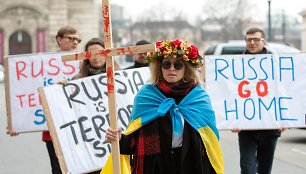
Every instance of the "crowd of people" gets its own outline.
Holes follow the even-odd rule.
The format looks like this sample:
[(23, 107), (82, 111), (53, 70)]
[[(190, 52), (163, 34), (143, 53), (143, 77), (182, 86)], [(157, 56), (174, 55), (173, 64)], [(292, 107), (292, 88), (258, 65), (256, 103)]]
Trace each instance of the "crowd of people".
[[(224, 164), (222, 150), (219, 141), (219, 134), (216, 124), (216, 116), (211, 104), (210, 97), (200, 85), (201, 81), (199, 77), (198, 69), (204, 65), (204, 59), (196, 46), (180, 40), (165, 40), (156, 42), (156, 52), (134, 54), (134, 65), (125, 69), (137, 68), (149, 66), (151, 73), (151, 80), (136, 94), (127, 130), (123, 133), (121, 129), (107, 129), (105, 138), (107, 142), (119, 141), (121, 154), (129, 155), (131, 174), (161, 174), (165, 173), (176, 174), (203, 174), (224, 173)], [(238, 133), (240, 156), (240, 166), (242, 174), (270, 174), (272, 170), (273, 159), (277, 141), (284, 129), (272, 130), (241, 130), (238, 128), (231, 130)], [(261, 28), (250, 28), (245, 34), (246, 49), (244, 54), (267, 54), (265, 35)], [(81, 41), (78, 31), (69, 25), (59, 29), (55, 38), (60, 51), (75, 51)], [(100, 74), (106, 72), (106, 57), (95, 56), (82, 62), (79, 73), (72, 80)], [(53, 174), (58, 174), (62, 173), (54, 148), (51, 137), (48, 131), (44, 131), (41, 138), (46, 144)], [(97, 38), (93, 38), (85, 44), (85, 51), (101, 50), (105, 48), (103, 40)], [(7, 130), (8, 135), (15, 136), (19, 134), (13, 130)], [(151, 44), (145, 40), (139, 40), (136, 45)], [(120, 70), (119, 65), (115, 62), (115, 70)], [(94, 173), (100, 173), (100, 171), (95, 171)]]

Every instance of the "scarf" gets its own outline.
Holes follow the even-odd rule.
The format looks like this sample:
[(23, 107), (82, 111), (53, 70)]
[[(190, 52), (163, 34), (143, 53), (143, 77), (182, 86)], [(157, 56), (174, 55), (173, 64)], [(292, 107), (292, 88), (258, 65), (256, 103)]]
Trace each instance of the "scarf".
[(182, 98), (187, 95), (194, 86), (194, 81), (192, 80), (188, 82), (182, 82), (179, 84), (174, 85), (170, 84), (163, 80), (160, 80), (156, 85), (162, 92), (164, 94), (169, 98), (178, 98), (176, 97)]
[[(143, 173), (144, 169), (144, 165), (149, 166), (153, 163), (155, 163), (158, 158), (158, 154), (161, 152), (160, 135), (161, 137), (159, 127), (157, 122), (152, 122), (149, 127), (144, 128), (137, 131), (137, 136), (131, 136), (131, 147), (137, 146), (137, 148), (134, 153), (134, 154), (130, 156), (130, 162), (132, 170), (139, 174)], [(168, 98), (174, 98), (176, 103), (180, 102), (189, 92), (194, 86), (194, 81), (186, 82), (182, 82), (178, 84), (170, 84), (163, 80), (160, 80), (156, 85), (159, 90)], [(145, 162), (145, 156), (151, 156), (149, 164)], [(153, 143), (143, 143), (145, 142), (155, 142)], [(181, 118), (179, 121), (182, 122)]]
[(104, 65), (102, 66), (104, 67), (98, 68), (93, 67), (89, 64), (87, 65), (88, 71), (88, 76), (89, 76), (105, 73), (106, 71), (106, 64)]

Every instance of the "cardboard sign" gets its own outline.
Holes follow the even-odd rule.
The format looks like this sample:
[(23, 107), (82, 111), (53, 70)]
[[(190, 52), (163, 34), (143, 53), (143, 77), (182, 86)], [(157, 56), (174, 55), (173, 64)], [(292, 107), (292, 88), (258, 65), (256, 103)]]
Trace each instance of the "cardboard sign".
[(306, 80), (305, 76), (306, 72), (306, 53), (298, 53), (300, 54), (260, 55), (250, 55), (206, 56), (206, 89), (211, 98), (213, 107), (216, 113), (217, 124), (219, 129), (230, 129), (234, 128), (247, 129), (277, 129), (281, 127), (305, 127), (306, 123)]
[(69, 79), (79, 71), (79, 61), (65, 62), (61, 62), (61, 55), (69, 53), (44, 53), (42, 54), (28, 54), (12, 56), (7, 57), (5, 61), (7, 62), (7, 73), (6, 74), (8, 81), (5, 85), (7, 95), (6, 99), (9, 128), (19, 133), (22, 132), (29, 132), (47, 130), (46, 120), (42, 110), (41, 101), (37, 89), (39, 87), (45, 86), (56, 83), (59, 80), (65, 78)]
[[(107, 88), (107, 79), (106, 74), (103, 74), (71, 81), (66, 86), (60, 85), (54, 85), (38, 89), (42, 99), (44, 111), (46, 115), (49, 129), (51, 133), (52, 139), (55, 145), (55, 149), (62, 168), (67, 173), (83, 173), (91, 171), (100, 170), (104, 165), (110, 153), (111, 149), (110, 144), (105, 142), (105, 132), (109, 125), (109, 118)], [(128, 124), (129, 115), (131, 114), (134, 98), (136, 94), (144, 84), (148, 81), (150, 73), (148, 67), (118, 71), (115, 72), (115, 78), (117, 109), (118, 119), (120, 128), (125, 130)]]

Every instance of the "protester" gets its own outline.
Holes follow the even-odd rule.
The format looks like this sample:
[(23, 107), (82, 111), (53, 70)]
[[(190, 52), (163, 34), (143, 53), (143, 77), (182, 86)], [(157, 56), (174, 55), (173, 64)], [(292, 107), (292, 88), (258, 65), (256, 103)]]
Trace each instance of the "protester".
[[(85, 59), (82, 63), (79, 74), (75, 75), (72, 79), (73, 80), (81, 78), (90, 76), (95, 75), (101, 74), (106, 72), (106, 57), (102, 57), (99, 55), (95, 56), (94, 56), (89, 59)], [(93, 38), (87, 42), (85, 46), (85, 51), (103, 50), (105, 48), (103, 40), (102, 40), (98, 38)], [(58, 81), (58, 84), (62, 84), (64, 85), (69, 82), (65, 79)], [(119, 70), (120, 69), (119, 65), (115, 62), (114, 63), (114, 68), (115, 70)], [(88, 174), (100, 174), (100, 171), (89, 172)]]
[[(245, 130), (233, 129), (232, 132), (239, 132), (238, 136), (240, 155), (240, 162), (241, 174), (270, 174), (272, 169), (273, 160), (277, 142), (278, 137), (280, 137), (281, 133), (284, 129), (282, 128), (278, 130)], [(257, 28), (251, 28), (247, 30), (245, 39), (246, 45), (246, 49), (243, 54), (268, 54), (267, 50), (265, 47), (266, 42), (264, 33), (261, 29)]]
[[(150, 63), (151, 75), (151, 83), (142, 87), (135, 97), (129, 124), (125, 133), (121, 135), (121, 129), (114, 130), (110, 128), (106, 130), (106, 141), (111, 142), (120, 139), (120, 153), (130, 155), (131, 174), (162, 174), (166, 173), (175, 174), (202, 174), (223, 173), (223, 159), (219, 141), (219, 134), (216, 126), (215, 117), (208, 94), (201, 88), (197, 69), (203, 65), (203, 58), (199, 53), (198, 48), (185, 42), (177, 40), (172, 41), (166, 40), (156, 43), (157, 51), (154, 53), (148, 53), (146, 59)], [(109, 172), (103, 170), (102, 173)]]
[[(78, 31), (74, 28), (70, 26), (64, 26), (58, 30), (57, 34), (55, 38), (58, 45), (60, 51), (72, 51), (76, 50), (78, 45), (81, 41)], [(58, 159), (56, 155), (52, 140), (49, 131), (44, 131), (42, 134), (42, 139), (46, 144), (50, 159), (52, 171), (53, 174), (62, 174)]]
[[(134, 57), (134, 65), (131, 66), (126, 68), (127, 69), (131, 69), (135, 68), (146, 67), (150, 65), (146, 62), (145, 57), (146, 57), (146, 53), (137, 53), (139, 54), (135, 54)], [(136, 46), (140, 45), (144, 45), (149, 44), (151, 43), (146, 40), (138, 40), (140, 41), (136, 42)]]

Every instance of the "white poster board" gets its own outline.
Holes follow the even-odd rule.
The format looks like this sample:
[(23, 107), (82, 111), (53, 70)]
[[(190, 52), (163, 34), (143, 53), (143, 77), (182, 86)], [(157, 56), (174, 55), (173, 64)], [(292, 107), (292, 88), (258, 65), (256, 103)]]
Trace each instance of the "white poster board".
[(8, 76), (8, 84), (6, 84), (6, 90), (9, 94), (6, 99), (7, 103), (7, 112), (10, 125), (7, 126), (18, 133), (48, 130), (45, 117), (42, 110), (41, 101), (37, 89), (39, 87), (45, 86), (56, 83), (59, 80), (64, 78), (70, 79), (74, 75), (79, 72), (79, 61), (63, 62), (61, 60), (61, 55), (65, 55), (72, 52), (67, 52), (65, 53), (52, 53), (28, 54), (11, 56), (7, 57), (8, 73), (5, 74)]
[(298, 53), (300, 54), (248, 55), (230, 55), (206, 56), (205, 60), (206, 72), (206, 89), (211, 98), (213, 107), (216, 113), (217, 125), (219, 129), (230, 129), (234, 128), (247, 129), (273, 129), (283, 127), (305, 127), (306, 123), (306, 67), (306, 53)]
[[(110, 144), (105, 142), (105, 131), (109, 126), (108, 107), (107, 84), (106, 74), (103, 74), (71, 81), (66, 86), (60, 85), (54, 85), (38, 89), (43, 102), (44, 112), (46, 114), (48, 125), (55, 147), (56, 153), (60, 161), (62, 169), (67, 169), (66, 173), (85, 173), (91, 171), (100, 170), (104, 165), (110, 153), (111, 149)], [(131, 113), (133, 104), (134, 97), (139, 90), (149, 79), (150, 73), (148, 67), (117, 71), (115, 73), (116, 98), (117, 104), (117, 110), (119, 125), (121, 129), (125, 130), (127, 126), (129, 117)]]

